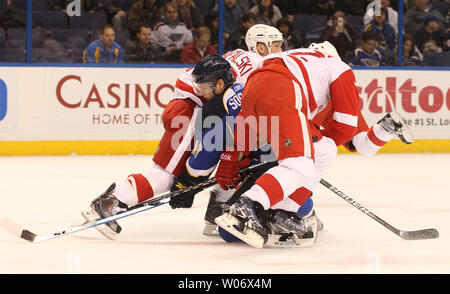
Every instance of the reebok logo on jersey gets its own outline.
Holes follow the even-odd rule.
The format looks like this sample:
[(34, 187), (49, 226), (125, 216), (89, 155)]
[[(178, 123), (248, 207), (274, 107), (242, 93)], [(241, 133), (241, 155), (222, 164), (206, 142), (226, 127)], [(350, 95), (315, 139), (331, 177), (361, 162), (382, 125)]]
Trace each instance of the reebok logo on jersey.
[(222, 152), (220, 159), (226, 161), (231, 161), (231, 155), (227, 154), (223, 154)]

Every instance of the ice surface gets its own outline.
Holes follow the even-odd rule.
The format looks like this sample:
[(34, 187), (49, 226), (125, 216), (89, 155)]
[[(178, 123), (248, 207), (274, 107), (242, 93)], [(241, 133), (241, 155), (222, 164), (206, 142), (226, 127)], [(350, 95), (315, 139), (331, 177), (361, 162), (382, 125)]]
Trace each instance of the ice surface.
[[(256, 249), (244, 244), (228, 244), (217, 238), (202, 235), (204, 213), (208, 198), (206, 190), (197, 196), (193, 208), (172, 210), (169, 206), (159, 207), (120, 221), (123, 231), (116, 241), (107, 240), (94, 229), (88, 230), (41, 243), (29, 243), (0, 229), (0, 273), (179, 273), (183, 274), (212, 273), (287, 273), (291, 274), (306, 273), (316, 274), (327, 273), (450, 273), (450, 204), (449, 181), (450, 154), (380, 154), (370, 157), (342, 154), (323, 177), (393, 226), (405, 230), (437, 228), (441, 237), (432, 240), (410, 241), (403, 240), (322, 186), (314, 193), (315, 208), (325, 227), (312, 248), (285, 249)], [(36, 157), (0, 157), (0, 217), (10, 217), (23, 227), (37, 234), (48, 234), (82, 222), (80, 211), (88, 206), (91, 200), (105, 190), (112, 181), (125, 179), (128, 174), (143, 171), (151, 164), (151, 156), (40, 156)]]

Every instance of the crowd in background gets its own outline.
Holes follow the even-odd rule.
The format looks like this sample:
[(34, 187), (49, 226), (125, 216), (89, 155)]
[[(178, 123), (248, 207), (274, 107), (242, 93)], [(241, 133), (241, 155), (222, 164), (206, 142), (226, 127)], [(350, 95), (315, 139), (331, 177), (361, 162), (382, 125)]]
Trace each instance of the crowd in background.
[[(33, 0), (39, 10), (63, 11), (67, 18), (68, 28), (52, 27), (45, 19), (33, 18), (33, 52), (37, 52), (32, 61), (55, 62), (115, 63), (173, 63), (196, 64), (203, 56), (218, 53), (218, 5), (216, 0), (81, 0), (82, 14), (102, 15), (106, 19), (96, 27), (74, 27), (72, 20), (78, 16), (67, 16), (66, 12), (70, 0)], [(398, 0), (380, 0), (381, 5), (380, 14), (366, 8), (373, 0), (224, 0), (224, 21), (223, 40), (224, 52), (238, 48), (246, 49), (245, 34), (248, 28), (257, 23), (262, 23), (277, 27), (284, 35), (283, 50), (306, 47), (313, 42), (329, 41), (335, 46), (341, 58), (350, 65), (373, 66), (398, 64)], [(439, 65), (447, 65), (450, 58), (449, 0), (404, 0), (403, 35), (403, 66), (429, 65), (426, 56), (437, 56)], [(26, 27), (26, 13), (23, 4), (27, 0), (0, 0), (0, 56), (13, 49), (24, 50), (24, 41), (17, 41), (13, 37)], [(12, 61), (6, 57), (0, 61)]]

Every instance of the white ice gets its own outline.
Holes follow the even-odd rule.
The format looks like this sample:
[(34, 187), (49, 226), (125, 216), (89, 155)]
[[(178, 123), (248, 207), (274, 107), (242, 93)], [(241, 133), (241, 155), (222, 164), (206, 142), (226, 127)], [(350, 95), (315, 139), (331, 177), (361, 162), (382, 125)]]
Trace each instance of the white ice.
[[(209, 273), (270, 273), (309, 274), (420, 273), (450, 273), (450, 205), (449, 180), (450, 154), (380, 154), (370, 157), (341, 154), (324, 178), (361, 203), (377, 215), (395, 227), (405, 230), (436, 228), (441, 233), (438, 239), (414, 241), (403, 240), (322, 186), (314, 194), (315, 208), (325, 227), (313, 248), (256, 249), (244, 244), (227, 244), (219, 238), (202, 235), (203, 221), (208, 195), (207, 190), (197, 196), (193, 208), (172, 210), (168, 205), (156, 208), (120, 221), (123, 231), (116, 241), (107, 240), (94, 229), (84, 231), (40, 243), (30, 243), (0, 229), (0, 273), (106, 273), (188, 274)], [(151, 163), (151, 156), (40, 156), (36, 157), (0, 157), (0, 217), (9, 217), (25, 228), (39, 234), (50, 234), (82, 221), (80, 211), (88, 207), (91, 200), (103, 192), (111, 182), (123, 179), (129, 174), (144, 171)]]

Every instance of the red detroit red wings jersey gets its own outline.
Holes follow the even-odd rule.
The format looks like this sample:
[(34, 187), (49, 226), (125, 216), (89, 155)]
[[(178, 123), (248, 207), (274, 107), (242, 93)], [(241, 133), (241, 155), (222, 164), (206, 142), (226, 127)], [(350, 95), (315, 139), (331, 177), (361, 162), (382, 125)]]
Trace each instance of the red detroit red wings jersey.
[(258, 69), (251, 74), (244, 89), (243, 96), (241, 102), (241, 111), (238, 116), (244, 119), (238, 121), (239, 122), (250, 121), (254, 120), (255, 122), (248, 132), (250, 135), (243, 135), (240, 130), (245, 133), (243, 126), (237, 126), (235, 134), (235, 142), (237, 147), (242, 146), (243, 139), (250, 137), (252, 132), (256, 132), (260, 136), (270, 142), (272, 148), (278, 160), (282, 160), (291, 157), (304, 156), (314, 158), (314, 152), (310, 124), (307, 118), (307, 104), (306, 97), (303, 90), (281, 58), (272, 58), (264, 62), (263, 66)]
[(307, 113), (308, 119), (312, 120), (331, 100), (334, 106), (333, 119), (327, 129), (323, 131), (323, 135), (332, 138), (338, 146), (352, 138), (355, 134), (358, 123), (359, 103), (354, 74), (350, 67), (338, 59), (324, 54), (318, 51), (309, 49), (297, 49), (266, 56), (264, 60), (276, 58), (281, 58), (301, 86), (306, 98), (308, 104)]

